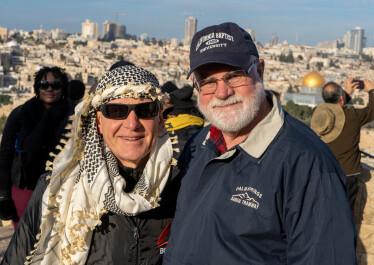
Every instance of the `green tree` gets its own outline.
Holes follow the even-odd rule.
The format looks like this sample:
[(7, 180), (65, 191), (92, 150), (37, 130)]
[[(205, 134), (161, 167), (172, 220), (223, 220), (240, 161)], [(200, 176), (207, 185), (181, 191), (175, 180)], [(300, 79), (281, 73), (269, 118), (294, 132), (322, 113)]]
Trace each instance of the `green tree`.
[(122, 55), (118, 55), (117, 58), (118, 61), (124, 61), (124, 56)]
[(361, 52), (360, 57), (364, 62), (372, 62), (373, 61), (373, 57), (369, 55), (367, 55), (363, 53), (362, 54)]
[(81, 72), (77, 72), (79, 73), (75, 74), (75, 79), (78, 80), (82, 81), (83, 83), (82, 73)]
[(288, 93), (293, 93), (292, 85), (290, 84), (287, 90)]
[(15, 39), (15, 41), (19, 44), (21, 44), (23, 42), (23, 38), (19, 36), (18, 35)]
[(77, 46), (82, 45), (82, 46), (86, 46), (87, 44), (87, 42), (85, 41), (74, 41), (73, 44)]
[(295, 60), (294, 59), (293, 54), (290, 50), (287, 56), (286, 55), (282, 53), (279, 57), (279, 61), (284, 62), (290, 63), (294, 63)]
[(113, 53), (109, 53), (103, 57), (106, 59), (111, 59), (115, 58), (115, 54)]
[(323, 68), (323, 63), (322, 62), (318, 62), (317, 61), (316, 66), (319, 72), (320, 70), (321, 72), (322, 66)]
[(0, 118), (0, 133), (2, 134), (4, 130), (5, 125), (7, 118), (3, 113), (2, 116)]
[(289, 52), (286, 58), (287, 58), (287, 62), (292, 63), (294, 63), (295, 60), (294, 59), (292, 51), (289, 51)]
[(300, 105), (296, 104), (292, 101), (288, 101), (284, 107), (283, 105), (284, 110), (286, 111), (292, 116), (306, 124), (309, 125), (310, 123), (311, 116), (312, 112), (312, 108), (309, 107), (305, 105)]
[(5, 105), (10, 104), (12, 103), (11, 98), (11, 96), (7, 95), (0, 95), (0, 104)]
[(303, 59), (304, 58), (300, 55), (298, 55), (297, 59), (298, 57), (298, 60), (302, 61)]

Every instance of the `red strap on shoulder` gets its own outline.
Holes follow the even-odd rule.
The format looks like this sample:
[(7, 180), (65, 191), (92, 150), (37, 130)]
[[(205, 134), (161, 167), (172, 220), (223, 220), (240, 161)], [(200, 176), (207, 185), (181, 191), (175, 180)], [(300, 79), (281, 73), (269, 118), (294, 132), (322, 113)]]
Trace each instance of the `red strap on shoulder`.
[(172, 222), (169, 222), (168, 224), (162, 232), (158, 239), (157, 244), (158, 247), (161, 247), (168, 244), (168, 241), (164, 242), (163, 242), (164, 240), (167, 236), (169, 234)]

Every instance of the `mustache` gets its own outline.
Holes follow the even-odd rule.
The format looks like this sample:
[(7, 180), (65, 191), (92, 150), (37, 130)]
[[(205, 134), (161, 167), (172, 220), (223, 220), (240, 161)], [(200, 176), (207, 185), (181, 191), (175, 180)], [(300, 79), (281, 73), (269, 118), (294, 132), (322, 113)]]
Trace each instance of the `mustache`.
[(219, 98), (215, 98), (209, 103), (209, 107), (213, 107), (211, 108), (218, 107), (222, 107), (239, 103), (243, 102), (243, 98), (236, 96), (238, 95), (234, 95), (224, 100), (218, 99)]

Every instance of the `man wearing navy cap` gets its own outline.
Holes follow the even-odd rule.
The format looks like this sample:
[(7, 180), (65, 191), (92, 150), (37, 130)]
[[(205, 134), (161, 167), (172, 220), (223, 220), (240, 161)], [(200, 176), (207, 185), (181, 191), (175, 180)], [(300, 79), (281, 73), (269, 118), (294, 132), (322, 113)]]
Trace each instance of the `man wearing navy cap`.
[(304, 264), (357, 264), (355, 252), (356, 234), (345, 190), (345, 178), (344, 173), (328, 147), (307, 127), (284, 111), (274, 95), (265, 91), (263, 83), (264, 61), (260, 59), (256, 47), (248, 33), (234, 23), (225, 23), (206, 28), (196, 33), (191, 43), (190, 58), (190, 74), (198, 91), (198, 107), (211, 124), (192, 137), (180, 157), (178, 162), (184, 176), (177, 204), (177, 211), (171, 229), (171, 236), (164, 259), (165, 265), (184, 264)]

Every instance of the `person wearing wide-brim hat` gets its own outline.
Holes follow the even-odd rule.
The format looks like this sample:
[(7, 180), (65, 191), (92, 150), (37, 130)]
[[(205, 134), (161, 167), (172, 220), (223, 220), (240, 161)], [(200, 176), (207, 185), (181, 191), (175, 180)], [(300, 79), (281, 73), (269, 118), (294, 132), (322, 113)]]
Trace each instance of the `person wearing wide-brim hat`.
[[(366, 80), (356, 81), (352, 76), (345, 81), (345, 88), (334, 82), (329, 82), (324, 85), (322, 92), (322, 96), (325, 102), (316, 108), (312, 116), (311, 123), (311, 127), (322, 140), (327, 143), (339, 162), (346, 176), (346, 184), (348, 197), (352, 213), (354, 213), (355, 200), (358, 190), (357, 178), (364, 173), (361, 164), (361, 156), (359, 148), (360, 136), (360, 131), (361, 127), (374, 119), (374, 81)], [(368, 92), (369, 97), (369, 101), (366, 107), (362, 108), (355, 108), (346, 104), (350, 102), (350, 96), (356, 89), (364, 92)]]

